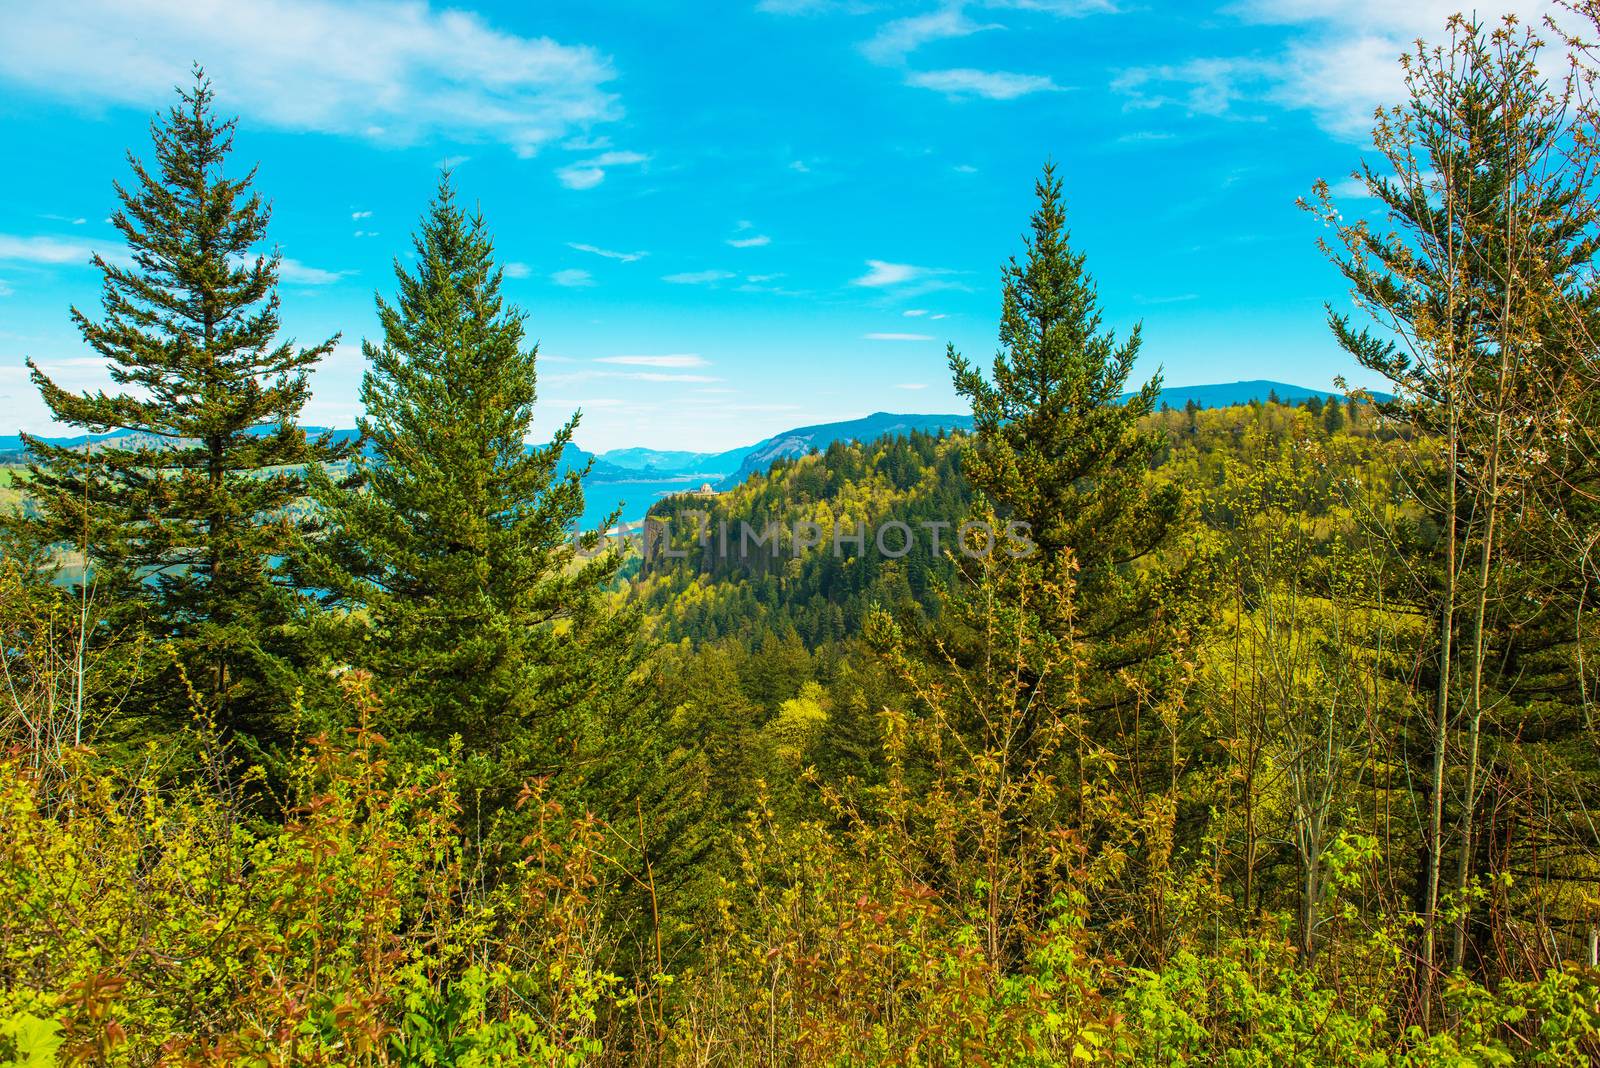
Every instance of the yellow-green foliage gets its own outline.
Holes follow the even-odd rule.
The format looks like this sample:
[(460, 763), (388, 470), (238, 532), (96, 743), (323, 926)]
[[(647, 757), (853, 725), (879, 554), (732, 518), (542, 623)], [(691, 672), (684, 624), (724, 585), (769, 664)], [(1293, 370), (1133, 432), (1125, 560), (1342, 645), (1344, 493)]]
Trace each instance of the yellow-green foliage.
[(18, 466), (0, 465), (0, 514), (7, 513), (20, 506), (23, 496), (22, 487), (25, 483), (26, 469)]
[(617, 981), (594, 966), (602, 936), (593, 920), (597, 832), (588, 821), (570, 818), (535, 787), (522, 800), (536, 816), (522, 856), (495, 886), (485, 885), (456, 820), (459, 812), (449, 760), (400, 769), (387, 765), (383, 739), (361, 730), (346, 739), (318, 739), (296, 766), (291, 811), (283, 824), (255, 826), (241, 818), (221, 760), (186, 788), (161, 788), (154, 749), (140, 767), (107, 770), (82, 754), (55, 780), (15, 756), (0, 763), (0, 1005), (0, 1063), (48, 1063), (52, 1046), (61, 1063), (439, 1064), (568, 1063), (598, 1052), (597, 1007), (617, 994)]

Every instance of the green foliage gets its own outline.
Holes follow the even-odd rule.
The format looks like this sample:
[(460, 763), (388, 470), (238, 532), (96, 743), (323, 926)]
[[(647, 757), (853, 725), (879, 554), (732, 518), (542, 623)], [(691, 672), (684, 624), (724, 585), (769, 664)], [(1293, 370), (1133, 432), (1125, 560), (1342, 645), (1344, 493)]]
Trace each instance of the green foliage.
[[(590, 536), (576, 543), (568, 533), (584, 509), (581, 472), (557, 473), (576, 415), (543, 447), (526, 446), (535, 411), (537, 347), (523, 348), (524, 316), (504, 303), (486, 224), (461, 210), (446, 174), (415, 238), (416, 268), (396, 264), (397, 301), (377, 300), (384, 341), (363, 345), (371, 366), (363, 378), (361, 428), (370, 453), (356, 464), (356, 486), (342, 485), (324, 470), (314, 473), (313, 490), (329, 533), (304, 556), (303, 579), (335, 613), (308, 621), (307, 641), (327, 640), (332, 665), (356, 663), (372, 671), (384, 696), (382, 730), (408, 746), (442, 748), (458, 737), (464, 747), (463, 770), (485, 815), (507, 808), (522, 781), (616, 749), (634, 763), (649, 746), (628, 733), (636, 707), (623, 688), (633, 665), (626, 615), (605, 612), (600, 590), (615, 572), (619, 557)], [(637, 783), (607, 783), (612, 801), (630, 814)]]
[[(287, 821), (255, 827), (241, 817), (227, 756), (202, 738), (212, 760), (210, 783), (175, 790), (158, 788), (161, 754), (152, 746), (141, 764), (124, 771), (79, 759), (71, 799), (48, 801), (36, 771), (11, 758), (0, 764), (0, 886), (9, 906), (0, 922), (0, 1034), (11, 1035), (19, 1057), (58, 1041), (63, 1062), (147, 1063), (155, 1059), (312, 1064), (379, 1063), (498, 1063), (532, 1056), (541, 1063), (576, 1063), (599, 1051), (598, 1012), (619, 997), (618, 981), (596, 965), (604, 939), (596, 914), (602, 867), (599, 830), (532, 787), (521, 798), (533, 829), (499, 882), (484, 884), (475, 842), (457, 824), (461, 811), (452, 761), (393, 769), (384, 740), (363, 726), (346, 743), (316, 738), (296, 762)], [(376, 711), (365, 677), (345, 680), (363, 721)]]
[(1028, 522), (1032, 539), (1048, 557), (1070, 549), (1083, 575), (1091, 577), (1141, 558), (1160, 545), (1176, 511), (1178, 495), (1168, 487), (1152, 493), (1141, 474), (1160, 449), (1160, 437), (1140, 428), (1138, 420), (1152, 412), (1162, 382), (1158, 373), (1123, 404), (1120, 400), (1141, 344), (1138, 326), (1120, 346), (1109, 331), (1103, 333), (1096, 289), (1085, 268), (1085, 254), (1071, 251), (1059, 181), (1050, 165), (1036, 184), (1039, 207), (1033, 216), (1024, 262), (1011, 261), (1005, 269), (998, 353), (986, 379), (951, 347), (949, 359), (957, 391), (972, 403), (975, 436), (963, 466), (965, 476), (1011, 518)]
[(303, 493), (303, 464), (340, 460), (349, 447), (307, 437), (295, 422), (310, 393), (308, 373), (333, 347), (334, 339), (304, 350), (279, 340), (278, 255), (260, 253), (271, 212), (251, 186), (255, 174), (226, 175), (235, 124), (217, 118), (210, 85), (197, 69), (194, 85), (152, 130), (157, 167), (153, 172), (130, 156), (134, 187), (116, 186), (121, 206), (110, 218), (133, 254), (130, 267), (95, 257), (104, 279), (100, 322), (75, 309), (72, 315), (87, 344), (109, 361), (112, 380), (130, 392), (75, 394), (61, 389), (31, 362), (33, 379), (56, 420), (94, 433), (118, 428), (136, 432), (112, 444), (73, 448), (24, 439), (30, 454), (27, 534), (39, 543), (70, 548), (84, 555), (116, 624), (137, 624), (176, 653), (167, 667), (143, 680), (128, 704), (130, 714), (171, 727), (186, 720), (191, 686), (222, 725), (256, 737), (273, 737), (294, 687), (290, 592), (281, 565), (296, 537), (290, 510)]

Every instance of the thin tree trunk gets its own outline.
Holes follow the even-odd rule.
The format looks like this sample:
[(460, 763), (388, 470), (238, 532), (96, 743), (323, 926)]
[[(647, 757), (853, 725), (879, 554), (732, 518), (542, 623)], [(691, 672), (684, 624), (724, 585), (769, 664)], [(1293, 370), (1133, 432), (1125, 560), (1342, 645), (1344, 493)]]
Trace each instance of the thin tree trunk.
[(1449, 401), (1451, 408), (1448, 443), (1447, 513), (1445, 555), (1445, 588), (1440, 612), (1439, 641), (1440, 666), (1435, 706), (1434, 748), (1430, 778), (1430, 816), (1427, 841), (1423, 927), (1422, 976), (1424, 1021), (1430, 1020), (1434, 984), (1436, 929), (1443, 835), (1443, 786), (1448, 726), (1452, 644), (1456, 590), (1457, 500), (1459, 432), (1453, 381)]

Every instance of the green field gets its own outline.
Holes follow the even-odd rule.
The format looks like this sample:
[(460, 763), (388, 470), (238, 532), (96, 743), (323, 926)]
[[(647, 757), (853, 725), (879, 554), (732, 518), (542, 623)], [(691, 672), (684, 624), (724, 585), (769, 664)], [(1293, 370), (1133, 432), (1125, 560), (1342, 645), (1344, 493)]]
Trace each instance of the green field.
[(22, 497), (20, 486), (26, 479), (26, 468), (14, 465), (0, 465), (0, 511), (7, 510), (19, 503)]

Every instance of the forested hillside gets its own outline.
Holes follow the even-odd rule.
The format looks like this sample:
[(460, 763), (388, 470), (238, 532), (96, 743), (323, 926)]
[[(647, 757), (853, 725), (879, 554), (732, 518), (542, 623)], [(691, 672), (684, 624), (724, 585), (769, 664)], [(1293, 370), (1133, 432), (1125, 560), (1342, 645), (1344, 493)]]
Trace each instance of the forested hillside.
[(944, 364), (971, 425), (904, 426), (868, 440), (790, 441), (718, 491), (663, 499), (636, 537), (574, 532), (593, 486), (570, 460), (578, 416), (530, 447), (542, 372), (529, 316), (507, 299), (489, 221), (446, 171), (376, 302), (379, 331), (364, 341), (359, 439), (302, 430), (311, 372), (333, 346), (283, 341), (271, 209), (200, 71), (133, 154), (111, 218), (133, 255), (99, 259), (101, 305), (71, 316), (122, 392), (74, 392), (31, 370), (54, 418), (85, 433), (125, 432), (91, 451), (32, 438), (0, 530), (0, 1064), (884, 1064), (1585, 1065), (1600, 1059), (1600, 772), (1593, 583), (1600, 532), (1594, 169), (1600, 121), (1584, 68), (1565, 74), (1521, 26), (1454, 22), (1406, 65), (1410, 96), (1382, 118), (1361, 182), (1383, 218), (1345, 216), (1322, 184), (1306, 205), (1357, 305), (1329, 294), (1332, 337), (1393, 392), (1280, 397), (1223, 407), (1164, 404), (1160, 373), (1140, 380), (1141, 327), (1107, 322), (1086, 257), (1071, 241), (1061, 172), (1045, 166), (1020, 248), (995, 238), (1003, 280), (994, 360), (978, 364), (950, 345)]

